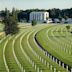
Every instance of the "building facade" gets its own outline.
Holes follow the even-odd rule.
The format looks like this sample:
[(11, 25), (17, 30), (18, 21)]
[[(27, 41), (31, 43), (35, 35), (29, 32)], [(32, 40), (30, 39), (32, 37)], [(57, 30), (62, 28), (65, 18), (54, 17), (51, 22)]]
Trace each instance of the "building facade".
[(36, 20), (38, 22), (42, 22), (40, 23), (47, 21), (47, 20), (49, 17), (49, 13), (47, 12), (31, 12), (30, 15), (29, 21), (32, 22), (32, 20)]

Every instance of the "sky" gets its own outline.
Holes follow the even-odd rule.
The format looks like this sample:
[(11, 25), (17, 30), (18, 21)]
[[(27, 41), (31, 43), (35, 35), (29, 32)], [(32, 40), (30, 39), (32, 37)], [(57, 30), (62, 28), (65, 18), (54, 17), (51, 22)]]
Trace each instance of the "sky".
[(23, 10), (30, 9), (36, 9), (34, 8), (42, 9), (46, 9), (59, 8), (61, 9), (72, 8), (72, 0), (0, 0), (0, 10), (5, 10), (3, 9), (8, 8), (10, 10), (14, 7), (17, 9), (21, 10), (22, 8)]

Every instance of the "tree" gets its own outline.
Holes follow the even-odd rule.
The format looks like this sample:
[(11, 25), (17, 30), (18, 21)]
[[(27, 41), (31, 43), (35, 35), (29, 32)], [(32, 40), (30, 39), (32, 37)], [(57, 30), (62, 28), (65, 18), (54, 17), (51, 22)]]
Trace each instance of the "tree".
[(11, 16), (12, 15), (15, 20), (18, 21), (18, 16), (19, 10), (16, 10), (14, 7), (12, 10)]
[(38, 23), (37, 22), (36, 20), (32, 20), (32, 26), (34, 26)]
[(60, 23), (62, 21), (62, 17), (59, 13), (58, 19), (59, 17)]
[(68, 16), (64, 15), (65, 20), (69, 19), (68, 18)]
[(66, 28), (68, 31), (69, 33), (70, 28), (69, 24), (68, 26), (67, 24)]
[(15, 10), (14, 12), (12, 11), (14, 13), (10, 14), (9, 14), (8, 10), (7, 12), (3, 22), (5, 26), (4, 29), (6, 35), (11, 34), (12, 35), (18, 33), (19, 30), (17, 22)]

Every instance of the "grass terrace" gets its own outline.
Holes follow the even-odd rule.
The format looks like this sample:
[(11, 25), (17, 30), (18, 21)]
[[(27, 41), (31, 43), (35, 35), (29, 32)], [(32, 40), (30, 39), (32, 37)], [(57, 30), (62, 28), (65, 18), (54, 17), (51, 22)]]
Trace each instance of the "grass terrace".
[[(72, 35), (71, 33), (67, 31), (66, 26), (66, 24), (60, 25), (61, 24), (56, 25), (58, 24), (53, 25), (55, 24), (39, 24), (35, 26), (31, 26), (30, 24), (25, 24), (19, 23), (20, 32), (18, 34), (11, 36), (10, 35), (2, 37), (2, 35), (5, 33), (1, 30), (3, 29), (2, 26), (3, 27), (0, 23), (0, 29), (1, 27), (0, 31), (1, 31), (0, 38), (1, 38), (0, 43), (0, 72), (71, 72), (72, 64)], [(72, 25), (70, 25), (70, 31), (72, 31)]]

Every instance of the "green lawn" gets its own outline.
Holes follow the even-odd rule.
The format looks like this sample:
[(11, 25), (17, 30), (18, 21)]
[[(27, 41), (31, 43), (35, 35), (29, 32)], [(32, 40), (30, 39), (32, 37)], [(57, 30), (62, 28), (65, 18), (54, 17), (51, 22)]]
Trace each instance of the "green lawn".
[[(44, 48), (54, 56), (65, 63), (72, 67), (72, 35), (69, 31), (68, 33), (65, 27), (65, 25), (55, 25), (57, 26), (54, 25), (49, 28), (44, 28), (46, 29), (39, 31), (41, 32), (38, 32), (36, 37), (38, 41), (43, 47)], [(72, 29), (72, 24), (71, 27)]]
[[(36, 44), (35, 37), (36, 34), (36, 38), (42, 47), (51, 54), (55, 57), (67, 64), (71, 67), (72, 67), (72, 34), (68, 32), (67, 31), (65, 27), (67, 25), (47, 24), (39, 24), (33, 27), (29, 24), (21, 24), (20, 22), (19, 26), (20, 28), (20, 32), (17, 34), (13, 36), (10, 36), (10, 35), (4, 38), (4, 37), (2, 38), (0, 34), (1, 39), (0, 44), (0, 72), (54, 72), (55, 69), (56, 71), (56, 72), (60, 71), (61, 72), (70, 72), (68, 71), (64, 68), (63, 67), (58, 65), (58, 64), (51, 59), (46, 56), (44, 51), (42, 50), (41, 49), (37, 43)], [(3, 27), (0, 23), (0, 28)], [(70, 25), (71, 27), (71, 31), (72, 29), (72, 25)]]

